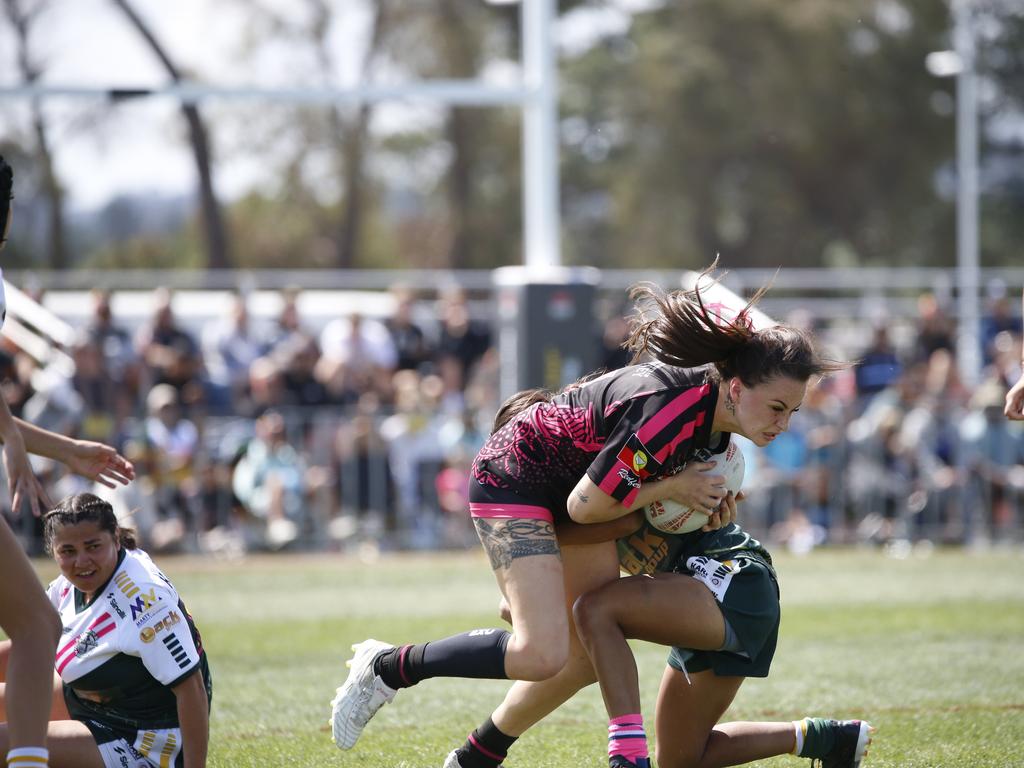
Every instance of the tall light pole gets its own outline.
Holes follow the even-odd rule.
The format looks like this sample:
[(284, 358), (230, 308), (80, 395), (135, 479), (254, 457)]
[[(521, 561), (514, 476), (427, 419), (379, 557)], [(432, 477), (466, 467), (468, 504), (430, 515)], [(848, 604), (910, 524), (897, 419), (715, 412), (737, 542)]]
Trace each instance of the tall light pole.
[(974, 24), (970, 0), (952, 0), (954, 50), (931, 53), (926, 60), (927, 69), (935, 76), (956, 76), (957, 208), (957, 263), (958, 311), (957, 356), (961, 377), (966, 385), (977, 384), (981, 367), (979, 281), (978, 132), (977, 80), (975, 68), (975, 45)]

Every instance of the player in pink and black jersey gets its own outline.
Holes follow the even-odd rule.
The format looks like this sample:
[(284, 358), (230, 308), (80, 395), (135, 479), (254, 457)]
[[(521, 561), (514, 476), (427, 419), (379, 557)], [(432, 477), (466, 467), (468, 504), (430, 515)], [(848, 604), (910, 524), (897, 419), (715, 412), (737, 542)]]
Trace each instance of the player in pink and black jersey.
[[(203, 768), (206, 763), (210, 703), (212, 695), (210, 674), (200, 635), (173, 585), (144, 552), (136, 547), (132, 531), (119, 527), (109, 503), (87, 492), (66, 498), (44, 516), (46, 544), (62, 572), (50, 585), (46, 595), (59, 614), (63, 630), (55, 655), (54, 694), (47, 737), (51, 768)], [(0, 643), (0, 681), (6, 668), (8, 642)], [(7, 699), (0, 685), (0, 713), (18, 703)], [(7, 728), (0, 723), (0, 746), (7, 739)]]
[[(800, 404), (809, 379), (839, 365), (818, 356), (807, 334), (789, 327), (752, 328), (746, 310), (729, 320), (705, 304), (699, 290), (665, 293), (651, 286), (639, 286), (632, 291), (639, 308), (628, 344), (635, 355), (635, 365), (571, 386), (557, 394), (532, 389), (512, 397), (498, 413), (493, 433), (474, 461), (469, 510), (511, 613), (513, 630), (478, 629), (433, 642), (396, 646), (370, 639), (356, 646), (349, 676), (332, 703), (333, 738), (340, 748), (353, 747), (369, 718), (400, 689), (432, 677), (507, 678), (518, 680), (506, 703), (532, 699), (530, 708), (507, 718), (505, 704), (471, 738), (460, 754), (448, 757), (463, 768), (498, 764), (517, 735), (572, 694), (592, 671), (569, 661), (587, 658), (571, 628), (570, 606), (576, 597), (618, 577), (618, 559), (613, 540), (634, 530), (641, 523), (639, 509), (655, 501), (669, 499), (710, 513), (708, 530), (730, 520), (736, 504), (724, 489), (724, 477), (707, 473), (711, 465), (692, 460), (696, 451), (733, 432), (764, 446), (788, 427), (791, 415)], [(588, 524), (569, 547), (556, 536), (555, 525), (562, 520)]]

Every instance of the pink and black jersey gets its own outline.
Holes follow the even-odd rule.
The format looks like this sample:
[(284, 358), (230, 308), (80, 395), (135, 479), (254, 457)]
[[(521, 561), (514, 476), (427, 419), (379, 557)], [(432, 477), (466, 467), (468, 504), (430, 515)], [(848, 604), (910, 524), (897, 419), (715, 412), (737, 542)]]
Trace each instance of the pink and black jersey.
[(492, 435), (475, 459), (471, 484), (471, 511), (486, 516), (503, 502), (509, 507), (548, 509), (556, 519), (566, 514), (566, 498), (584, 474), (611, 496), (629, 507), (645, 479), (666, 477), (681, 468), (699, 448), (708, 447), (718, 385), (709, 378), (707, 367), (681, 368), (659, 363), (645, 363), (613, 371), (557, 394), (550, 402), (538, 403), (523, 411)]

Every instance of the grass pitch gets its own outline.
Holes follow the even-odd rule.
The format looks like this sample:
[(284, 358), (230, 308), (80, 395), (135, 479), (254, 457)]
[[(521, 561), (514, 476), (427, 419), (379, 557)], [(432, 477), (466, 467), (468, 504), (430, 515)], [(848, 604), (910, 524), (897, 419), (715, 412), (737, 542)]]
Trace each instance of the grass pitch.
[[(349, 646), (367, 637), (407, 642), (432, 639), (476, 627), (497, 626), (497, 590), (483, 554), (390, 556), (370, 565), (348, 557), (308, 556), (256, 557), (232, 564), (189, 558), (159, 558), (158, 563), (177, 585), (202, 632), (215, 678), (210, 760), (211, 767), (317, 766), (403, 768), (440, 768), (444, 756), (501, 701), (507, 681), (432, 680), (401, 694), (372, 721), (355, 749), (342, 753), (333, 746), (327, 721), (334, 689), (344, 678)], [(777, 556), (783, 603), (783, 625), (771, 677), (745, 683), (726, 718), (787, 721), (806, 715), (866, 718), (878, 727), (866, 766), (872, 768), (1024, 766), (1024, 551), (979, 552), (943, 551), (896, 560), (874, 551), (818, 551), (806, 557)], [(523, 737), (510, 751), (509, 768), (605, 767), (606, 719), (597, 688), (592, 686)], [(653, 731), (654, 700), (666, 650), (646, 643), (636, 643), (649, 731)], [(808, 761), (788, 756), (758, 763), (762, 766), (808, 766)], [(52, 564), (42, 566), (43, 577), (53, 576)]]

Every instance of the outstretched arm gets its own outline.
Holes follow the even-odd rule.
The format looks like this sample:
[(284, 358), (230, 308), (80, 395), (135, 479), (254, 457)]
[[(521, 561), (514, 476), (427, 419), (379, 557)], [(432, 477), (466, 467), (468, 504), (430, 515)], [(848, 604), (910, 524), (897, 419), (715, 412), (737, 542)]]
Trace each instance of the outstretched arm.
[(31, 453), (53, 459), (65, 464), (72, 472), (112, 488), (117, 484), (125, 485), (135, 478), (134, 466), (110, 446), (97, 442), (73, 439), (38, 427), (20, 419), (15, 419), (23, 438), (26, 450)]

